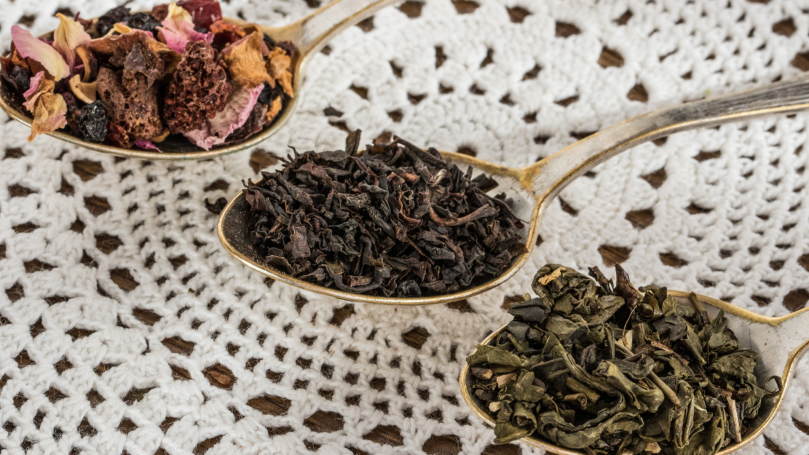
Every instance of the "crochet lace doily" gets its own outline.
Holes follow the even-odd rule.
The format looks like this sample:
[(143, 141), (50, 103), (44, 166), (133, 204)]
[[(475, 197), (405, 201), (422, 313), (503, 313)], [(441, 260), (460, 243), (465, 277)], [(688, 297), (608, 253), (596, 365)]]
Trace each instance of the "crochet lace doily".
[[(611, 265), (620, 261), (638, 285), (653, 283), (718, 297), (760, 314), (781, 316), (804, 306), (809, 298), (808, 114), (784, 116), (678, 134), (631, 150), (572, 183), (548, 209), (532, 257), (520, 272), (502, 287), (460, 303), (417, 308), (349, 304), (271, 281), (239, 264), (222, 249), (215, 234), (216, 216), (206, 210), (202, 200), (236, 195), (243, 180), (277, 164), (292, 144), (299, 150), (342, 148), (347, 129), (362, 128), (366, 142), (388, 131), (441, 150), (461, 151), (508, 166), (525, 166), (601, 128), (652, 109), (791, 77), (809, 69), (809, 2), (790, 0), (542, 0), (432, 0), (391, 7), (335, 38), (308, 66), (298, 110), (283, 130), (254, 150), (203, 162), (152, 162), (114, 158), (43, 137), (26, 143), (27, 129), (0, 113), (0, 332), (0, 451), (4, 454), (337, 454), (541, 454), (523, 443), (493, 446), (493, 431), (473, 415), (462, 400), (456, 380), (465, 358), (484, 336), (510, 319), (504, 309), (512, 297), (528, 291), (534, 271), (548, 261), (580, 268), (597, 264), (612, 277)], [(764, 435), (739, 453), (805, 455), (809, 442), (809, 363), (800, 361), (782, 409)], [(8, 50), (11, 25), (20, 22), (38, 34), (56, 27), (55, 11), (94, 17), (116, 5), (111, 0), (0, 0), (0, 48)], [(320, 0), (224, 0), (225, 15), (276, 25), (291, 22), (318, 7)], [(141, 0), (133, 8), (153, 6)]]

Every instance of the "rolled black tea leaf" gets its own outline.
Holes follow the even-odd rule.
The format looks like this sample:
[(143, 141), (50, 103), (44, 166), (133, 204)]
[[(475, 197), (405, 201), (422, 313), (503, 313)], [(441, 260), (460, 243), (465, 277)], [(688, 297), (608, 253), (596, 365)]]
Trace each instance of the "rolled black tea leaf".
[(262, 182), (255, 184), (249, 181), (244, 191), (250, 210), (248, 226), (251, 241), (271, 266), (284, 273), (324, 286), (361, 294), (407, 297), (452, 293), (484, 282), (502, 274), (525, 249), (520, 233), (525, 224), (512, 213), (504, 194), (493, 196), (486, 194), (499, 185), (491, 177), (481, 174), (473, 177), (471, 167), (465, 172), (447, 161), (434, 149), (423, 150), (399, 138), (366, 146), (363, 153), (359, 152), (360, 130), (348, 135), (345, 151), (309, 152), (288, 157), (280, 170), (272, 173), (262, 172)]
[(469, 358), (471, 391), (495, 420), (495, 443), (506, 443), (531, 435), (555, 445), (595, 455), (622, 455), (648, 453), (668, 455), (712, 455), (752, 431), (748, 422), (757, 416), (763, 398), (774, 393), (759, 387), (753, 372), (759, 357), (757, 352), (741, 347), (721, 311), (712, 321), (692, 293), (692, 304), (681, 305), (664, 288), (651, 286), (635, 289), (625, 271), (617, 265), (615, 286), (596, 268), (590, 268), (592, 279), (566, 267), (550, 263), (537, 271), (532, 286), (537, 297), (513, 305), (509, 311), (515, 319), (488, 345), (481, 345)]

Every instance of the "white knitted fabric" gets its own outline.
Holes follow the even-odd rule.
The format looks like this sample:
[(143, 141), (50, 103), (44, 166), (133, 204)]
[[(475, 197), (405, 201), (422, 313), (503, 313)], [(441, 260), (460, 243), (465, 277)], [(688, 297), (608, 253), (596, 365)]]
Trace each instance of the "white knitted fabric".
[[(549, 261), (580, 268), (596, 264), (612, 276), (604, 261), (621, 260), (637, 285), (654, 283), (715, 296), (764, 315), (783, 315), (804, 305), (809, 294), (808, 113), (679, 134), (657, 144), (648, 143), (610, 161), (565, 189), (540, 225), (541, 244), (521, 271), (502, 287), (459, 304), (412, 308), (354, 305), (268, 281), (230, 257), (216, 240), (215, 217), (204, 208), (203, 200), (236, 195), (243, 179), (256, 176), (249, 151), (205, 162), (149, 162), (109, 157), (42, 136), (27, 144), (27, 128), (0, 116), (0, 212), (0, 305), (0, 454), (21, 454), (333, 454), (540, 454), (524, 443), (492, 447), (493, 432), (470, 412), (460, 395), (456, 380), (465, 358), (485, 335), (509, 320), (503, 299), (528, 292), (535, 269)], [(366, 142), (386, 131), (444, 150), (473, 149), (479, 158), (510, 166), (525, 166), (594, 131), (651, 109), (792, 76), (809, 67), (809, 58), (796, 55), (809, 50), (809, 0), (677, 0), (432, 0), (378, 12), (371, 26), (349, 28), (309, 64), (297, 112), (283, 130), (258, 148), (282, 156), (290, 143), (300, 150), (342, 148), (346, 128), (362, 128)], [(809, 362), (800, 362), (783, 408), (765, 435), (739, 453), (806, 455), (809, 436)], [(8, 49), (11, 25), (22, 21), (38, 35), (57, 26), (53, 13), (63, 7), (91, 18), (116, 5), (113, 0), (0, 0), (0, 49)], [(269, 24), (286, 24), (312, 11), (318, 0), (231, 0), (222, 4), (226, 14)], [(253, 162), (256, 169), (267, 155), (259, 152)], [(329, 106), (343, 115), (323, 115)], [(133, 8), (153, 6), (141, 0)]]

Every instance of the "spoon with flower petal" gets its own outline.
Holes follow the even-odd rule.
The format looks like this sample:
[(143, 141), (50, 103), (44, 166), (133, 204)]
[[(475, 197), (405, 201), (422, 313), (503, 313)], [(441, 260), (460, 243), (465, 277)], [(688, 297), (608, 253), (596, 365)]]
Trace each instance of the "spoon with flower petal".
[(577, 177), (610, 158), (637, 145), (678, 132), (773, 114), (787, 114), (809, 108), (809, 75), (744, 91), (697, 101), (655, 111), (627, 120), (588, 137), (530, 166), (519, 169), (504, 167), (461, 154), (442, 152), (443, 156), (464, 170), (471, 165), (475, 174), (485, 173), (495, 179), (499, 185), (496, 191), (505, 193), (506, 199), (512, 201), (511, 209), (520, 220), (529, 220), (521, 233), (526, 245), (525, 251), (514, 259), (505, 272), (487, 282), (449, 294), (417, 297), (386, 297), (353, 293), (325, 287), (297, 278), (269, 265), (252, 244), (248, 236), (248, 221), (249, 207), (243, 192), (236, 196), (221, 213), (217, 228), (220, 241), (228, 252), (247, 266), (274, 279), (311, 291), (349, 301), (382, 304), (415, 305), (446, 303), (468, 298), (498, 286), (515, 274), (528, 258), (534, 245), (539, 222), (553, 198), (567, 185)]
[[(737, 307), (723, 301), (699, 295), (695, 298), (713, 320), (722, 309), (728, 322), (727, 327), (735, 333), (742, 348), (751, 349), (759, 353), (759, 360), (754, 371), (758, 384), (767, 387), (769, 391), (775, 391), (777, 385), (766, 381), (774, 376), (781, 376), (780, 391), (769, 398), (763, 400), (758, 415), (750, 423), (750, 428), (738, 442), (734, 442), (720, 451), (717, 455), (728, 455), (755, 440), (773, 420), (781, 405), (787, 388), (790, 383), (790, 376), (795, 363), (809, 345), (809, 339), (806, 334), (806, 328), (809, 323), (809, 307), (784, 317), (765, 317)], [(462, 396), (474, 414), (489, 425), (494, 426), (495, 422), (489, 413), (481, 407), (482, 403), (473, 393), (470, 369), (466, 364), (460, 374), (459, 382)], [(559, 455), (587, 455), (584, 451), (563, 448), (533, 436), (529, 436), (519, 440), (525, 443)], [(669, 290), (668, 294), (674, 297), (681, 305), (690, 306), (689, 293)], [(483, 340), (480, 344), (489, 344), (508, 326), (504, 325)]]
[[(292, 62), (292, 86), (294, 95), (279, 115), (260, 132), (243, 141), (232, 144), (215, 147), (207, 151), (179, 137), (170, 136), (160, 144), (160, 151), (129, 149), (87, 141), (62, 129), (49, 134), (61, 140), (104, 153), (125, 157), (158, 160), (185, 160), (208, 159), (240, 151), (258, 144), (276, 133), (289, 119), (296, 107), (301, 94), (300, 90), (306, 65), (317, 52), (331, 39), (345, 29), (371, 16), (381, 8), (397, 3), (402, 0), (335, 0), (302, 19), (282, 27), (261, 27), (264, 32), (277, 42), (290, 41), (295, 45), (298, 51)], [(22, 105), (24, 99), (5, 81), (0, 80), (0, 107), (12, 118), (30, 127), (33, 120), (28, 112)], [(247, 25), (246, 21), (237, 19), (223, 18), (228, 22), (243, 26)], [(51, 38), (53, 33), (48, 33), (40, 38)]]

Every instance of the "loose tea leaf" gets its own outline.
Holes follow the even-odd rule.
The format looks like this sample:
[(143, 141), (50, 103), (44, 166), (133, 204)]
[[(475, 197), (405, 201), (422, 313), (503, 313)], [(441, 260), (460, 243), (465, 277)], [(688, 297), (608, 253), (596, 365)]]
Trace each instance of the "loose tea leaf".
[[(251, 240), (269, 265), (293, 276), (325, 286), (355, 293), (404, 297), (444, 294), (458, 291), (500, 275), (525, 248), (520, 233), (525, 226), (512, 212), (503, 194), (492, 197), (486, 193), (495, 188), (498, 182), (483, 174), (472, 177), (471, 167), (465, 172), (443, 158), (435, 149), (423, 150), (399, 138), (366, 146), (364, 153), (359, 152), (360, 130), (348, 135), (345, 150), (298, 153), (284, 160), (283, 169), (272, 173), (262, 172), (263, 180), (255, 184), (248, 181), (244, 193), (249, 206), (248, 227)], [(539, 318), (538, 310), (525, 308), (526, 318)]]
[(649, 286), (635, 289), (625, 271), (617, 264), (615, 286), (595, 267), (589, 270), (592, 279), (567, 267), (549, 263), (538, 271), (531, 283), (537, 297), (511, 305), (512, 322), (488, 345), (481, 345), (467, 360), (470, 370), (469, 382), (472, 393), (495, 421), (495, 443), (505, 443), (532, 435), (561, 447), (602, 455), (653, 453), (677, 455), (713, 455), (752, 430), (747, 422), (758, 415), (763, 398), (781, 392), (780, 378), (775, 378), (779, 390), (772, 393), (758, 386), (754, 371), (759, 358), (757, 351), (741, 348), (722, 311), (711, 321), (700, 303), (681, 305), (662, 287)]

